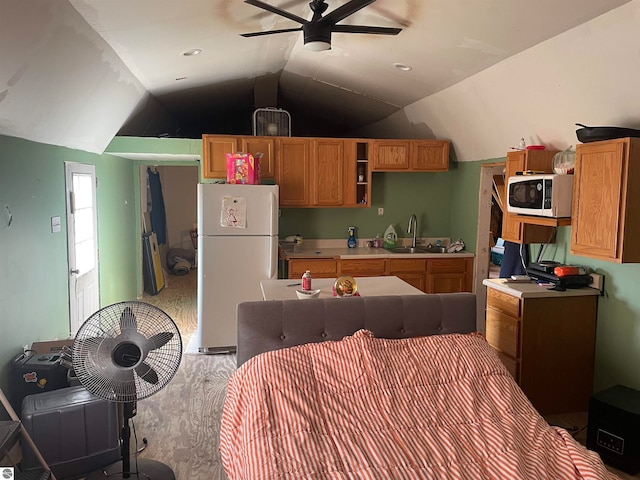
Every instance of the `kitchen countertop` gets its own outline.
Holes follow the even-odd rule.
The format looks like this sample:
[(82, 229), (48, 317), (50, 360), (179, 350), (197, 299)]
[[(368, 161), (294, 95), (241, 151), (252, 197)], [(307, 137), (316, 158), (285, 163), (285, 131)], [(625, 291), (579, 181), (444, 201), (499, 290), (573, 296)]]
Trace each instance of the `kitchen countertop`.
[(506, 278), (488, 279), (483, 280), (483, 284), (489, 288), (493, 288), (509, 295), (520, 298), (538, 298), (582, 296), (593, 296), (600, 295), (600, 290), (589, 287), (584, 287), (576, 289), (568, 289), (564, 291), (549, 290), (549, 286), (539, 284), (535, 282), (519, 283), (508, 282)]
[[(395, 276), (379, 276), (377, 277), (356, 277), (357, 289), (358, 293), (362, 296), (407, 295), (425, 295), (425, 293)], [(295, 290), (301, 288), (299, 283), (289, 279), (283, 280), (264, 280), (260, 282), (264, 300), (277, 300), (298, 299)], [(320, 294), (318, 298), (333, 298), (332, 288), (335, 282), (336, 278), (320, 278), (312, 280), (312, 289), (320, 289)]]
[[(474, 257), (473, 253), (463, 251), (456, 253), (392, 253), (388, 250), (383, 248), (371, 248), (364, 246), (364, 242), (360, 242), (357, 248), (347, 248), (345, 240), (305, 240), (302, 244), (294, 248), (283, 249), (282, 255), (287, 259), (331, 258), (352, 259), (364, 259), (385, 258), (389, 257), (398, 258), (435, 258)], [(437, 239), (421, 239), (419, 245), (435, 244)], [(408, 243), (399, 241), (398, 246), (408, 246)], [(448, 239), (445, 239), (444, 245), (449, 244)]]

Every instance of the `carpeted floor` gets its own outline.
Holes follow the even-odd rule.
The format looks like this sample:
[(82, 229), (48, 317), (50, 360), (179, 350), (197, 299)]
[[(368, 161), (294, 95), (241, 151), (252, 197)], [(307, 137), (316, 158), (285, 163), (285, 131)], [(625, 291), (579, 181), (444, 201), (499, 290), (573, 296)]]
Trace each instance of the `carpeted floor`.
[[(149, 458), (162, 461), (174, 470), (177, 480), (226, 480), (218, 450), (220, 420), (228, 379), (235, 370), (235, 355), (217, 355), (183, 354), (181, 365), (173, 380), (163, 389), (154, 395), (138, 402), (138, 412), (134, 420), (139, 446), (144, 436), (148, 441), (148, 447), (140, 454), (142, 458)], [(177, 324), (182, 336), (184, 351), (197, 327), (197, 272), (193, 269), (187, 276), (167, 276), (167, 286), (156, 296), (144, 295), (143, 301), (157, 306), (166, 312)]]

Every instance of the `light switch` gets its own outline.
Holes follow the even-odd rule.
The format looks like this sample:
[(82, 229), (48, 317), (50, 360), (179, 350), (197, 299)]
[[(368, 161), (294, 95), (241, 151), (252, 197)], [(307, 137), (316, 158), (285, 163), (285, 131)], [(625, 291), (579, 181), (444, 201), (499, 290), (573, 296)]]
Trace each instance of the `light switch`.
[(55, 217), (51, 217), (51, 232), (54, 233), (59, 233), (61, 230), (61, 221), (60, 216), (53, 216)]

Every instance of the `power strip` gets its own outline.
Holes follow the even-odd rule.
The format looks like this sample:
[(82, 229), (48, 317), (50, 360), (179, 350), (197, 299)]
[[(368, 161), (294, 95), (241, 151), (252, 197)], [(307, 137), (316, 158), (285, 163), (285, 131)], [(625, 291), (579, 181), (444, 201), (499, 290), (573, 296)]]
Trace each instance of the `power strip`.
[(604, 282), (605, 278), (604, 275), (594, 273), (590, 273), (591, 279), (592, 277), (592, 282), (589, 286), (592, 288), (594, 288), (598, 289), (601, 293), (601, 295), (604, 295)]

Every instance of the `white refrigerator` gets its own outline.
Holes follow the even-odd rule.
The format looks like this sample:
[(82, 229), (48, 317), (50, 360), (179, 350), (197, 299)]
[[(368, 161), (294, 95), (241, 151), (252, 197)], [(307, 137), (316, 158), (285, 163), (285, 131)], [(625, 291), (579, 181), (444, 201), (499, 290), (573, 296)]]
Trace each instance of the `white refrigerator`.
[(262, 300), (260, 280), (277, 278), (278, 252), (278, 185), (269, 185), (198, 184), (198, 327), (196, 335), (198, 351), (202, 353), (219, 353), (234, 352), (237, 344), (236, 319), (237, 305), (242, 302)]

